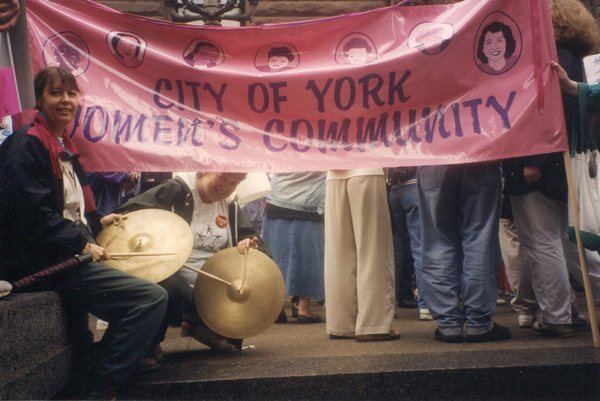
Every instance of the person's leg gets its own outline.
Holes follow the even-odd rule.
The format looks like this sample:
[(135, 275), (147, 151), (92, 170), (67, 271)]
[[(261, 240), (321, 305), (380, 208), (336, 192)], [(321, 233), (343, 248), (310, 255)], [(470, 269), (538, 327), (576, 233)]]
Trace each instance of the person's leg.
[(522, 248), (527, 252), (532, 275), (532, 282), (536, 298), (540, 309), (541, 319), (544, 323), (567, 325), (571, 323), (570, 287), (561, 236), (562, 218), (561, 214), (566, 212), (559, 202), (549, 199), (537, 191), (523, 195), (511, 195), (511, 199), (514, 218)]
[(80, 267), (76, 271), (84, 298), (84, 302), (90, 313), (105, 321), (109, 322), (109, 340), (104, 348), (98, 364), (97, 373), (100, 377), (119, 383), (125, 382), (133, 372), (142, 358), (150, 349), (157, 333), (161, 326), (167, 308), (168, 298), (166, 291), (158, 285), (134, 277), (100, 263), (92, 262)]
[(356, 248), (348, 195), (346, 190), (347, 180), (331, 180), (326, 183), (325, 219), (324, 229), (325, 235), (324, 264), (324, 275), (326, 307), (326, 329), (328, 334), (335, 336), (354, 337), (355, 333), (358, 310), (356, 272)]
[(521, 247), (514, 221), (507, 219), (500, 219), (499, 234), (500, 244), (502, 256), (506, 269), (508, 281), (514, 295), (511, 301), (511, 305), (513, 309), (518, 315), (519, 327), (529, 327), (533, 324), (533, 320), (537, 308), (537, 304), (531, 281), (531, 271), (529, 265), (529, 260), (526, 253)]
[(390, 190), (388, 196), (389, 201), (394, 253), (395, 279), (395, 291), (397, 304), (401, 307), (416, 307), (412, 289), (413, 283), (414, 263), (411, 254), (411, 246), (404, 209), (402, 203), (402, 193), (403, 187), (395, 187)]
[(400, 203), (405, 216), (407, 229), (410, 240), (410, 248), (413, 259), (414, 270), (416, 285), (418, 292), (417, 300), (419, 308), (427, 308), (426, 304), (423, 298), (422, 292), (422, 247), (420, 227), (420, 219), (418, 199), (418, 194), (417, 183), (400, 186), (401, 195), (400, 196)]
[(467, 336), (480, 335), (488, 332), (493, 329), (492, 316), (495, 310), (497, 298), (497, 274), (500, 264), (500, 255), (498, 234), (500, 213), (501, 195), (501, 172), (498, 164), (487, 164), (485, 165), (463, 166), (462, 171), (460, 209), (463, 258), (462, 265), (462, 292)]
[(351, 212), (352, 224), (357, 252), (357, 261), (356, 282), (358, 306), (358, 314), (356, 322), (356, 335), (389, 334), (394, 316), (395, 308), (393, 246), (389, 213), (384, 176), (373, 175), (353, 177), (348, 180), (347, 189)]
[(189, 285), (185, 277), (176, 273), (158, 284), (166, 290), (169, 299), (167, 311), (160, 329), (154, 341), (154, 345), (158, 345), (164, 340), (169, 324), (177, 324), (183, 321), (194, 322), (198, 320), (197, 313), (194, 305), (193, 290)]
[(464, 314), (460, 304), (459, 294), (460, 290), (460, 280), (458, 252), (458, 213), (457, 209), (459, 180), (457, 167), (445, 166), (428, 166), (418, 168), (418, 200), (421, 224), (422, 254), (422, 284), (424, 300), (437, 322), (440, 333), (445, 336), (453, 336), (457, 339), (461, 336), (464, 322)]

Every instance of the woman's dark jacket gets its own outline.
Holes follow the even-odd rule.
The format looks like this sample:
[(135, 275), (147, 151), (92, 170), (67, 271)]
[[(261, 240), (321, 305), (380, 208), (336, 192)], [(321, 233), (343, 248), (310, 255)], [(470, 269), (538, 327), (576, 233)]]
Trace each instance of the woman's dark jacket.
[[(35, 122), (30, 126), (24, 127), (8, 137), (0, 147), (0, 277), (10, 281), (14, 281), (79, 254), (92, 237), (87, 228), (80, 224), (63, 218), (64, 205), (62, 176), (56, 171), (57, 161), (51, 159), (58, 156), (55, 146), (62, 150), (57, 140), (49, 129), (43, 118), (36, 116)], [(89, 226), (95, 235), (100, 229), (99, 217), (97, 213), (83, 167), (75, 155), (72, 159), (73, 166), (86, 197), (86, 218)], [(76, 150), (67, 139), (71, 153), (76, 154)]]

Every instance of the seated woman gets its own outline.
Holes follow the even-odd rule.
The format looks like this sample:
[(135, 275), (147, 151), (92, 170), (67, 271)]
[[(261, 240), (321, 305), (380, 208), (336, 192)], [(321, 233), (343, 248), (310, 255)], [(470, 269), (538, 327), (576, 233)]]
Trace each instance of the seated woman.
[[(117, 209), (117, 213), (125, 213), (141, 209), (156, 208), (174, 212), (190, 224), (194, 236), (193, 249), (185, 265), (200, 269), (209, 257), (221, 250), (236, 244), (239, 252), (244, 253), (251, 247), (257, 247), (260, 239), (237, 203), (227, 201), (228, 197), (234, 192), (238, 184), (246, 177), (246, 173), (178, 173), (175, 178), (167, 180), (155, 187), (131, 199)], [(189, 269), (182, 268), (177, 273), (158, 284), (166, 289), (169, 295), (169, 306), (163, 328), (155, 340), (156, 347), (163, 341), (169, 323), (190, 325), (190, 336), (218, 352), (232, 352), (241, 350), (242, 339), (227, 339), (213, 332), (203, 324), (195, 309), (193, 289), (197, 274)]]
[[(52, 290), (60, 293), (67, 308), (70, 326), (67, 330), (83, 348), (74, 353), (79, 359), (89, 351), (89, 361), (97, 361), (89, 398), (114, 396), (118, 387), (126, 382), (140, 365), (143, 357), (148, 353), (154, 336), (160, 329), (167, 306), (167, 295), (163, 288), (107, 266), (102, 261), (108, 259), (105, 250), (95, 243), (94, 236), (101, 227), (112, 223), (118, 216), (112, 214), (99, 218), (78, 152), (66, 132), (66, 127), (73, 121), (78, 105), (79, 88), (73, 75), (61, 67), (48, 67), (37, 73), (34, 82), (37, 113), (33, 122), (7, 138), (0, 147), (0, 270), (7, 280), (17, 280), (78, 255), (91, 254), (91, 262), (49, 277), (29, 290)], [(110, 329), (104, 336), (98, 354), (91, 355), (91, 334), (87, 327), (87, 311), (110, 323)], [(82, 366), (74, 371), (77, 376), (83, 374), (88, 370)], [(82, 377), (76, 376), (78, 383)]]

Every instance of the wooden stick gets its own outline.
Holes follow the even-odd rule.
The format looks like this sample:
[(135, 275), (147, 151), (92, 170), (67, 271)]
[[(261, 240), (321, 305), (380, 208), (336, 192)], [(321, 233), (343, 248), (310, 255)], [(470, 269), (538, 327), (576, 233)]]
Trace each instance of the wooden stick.
[(189, 269), (203, 275), (228, 285), (229, 286), (233, 285), (229, 282), (209, 273), (205, 272), (201, 270), (185, 264), (182, 267)]
[(563, 154), (567, 179), (570, 205), (573, 218), (573, 223), (575, 231), (579, 258), (582, 270), (583, 282), (589, 315), (589, 322), (591, 326), (594, 347), (600, 348), (600, 330), (598, 325), (595, 306), (590, 278), (580, 233), (580, 219), (577, 195), (574, 189), (574, 183), (571, 166), (571, 157), (569, 151), (565, 151)]
[(171, 253), (149, 252), (125, 252), (123, 253), (109, 253), (108, 256), (109, 258), (118, 257), (125, 257), (144, 256), (162, 256), (173, 255), (177, 255), (177, 253)]

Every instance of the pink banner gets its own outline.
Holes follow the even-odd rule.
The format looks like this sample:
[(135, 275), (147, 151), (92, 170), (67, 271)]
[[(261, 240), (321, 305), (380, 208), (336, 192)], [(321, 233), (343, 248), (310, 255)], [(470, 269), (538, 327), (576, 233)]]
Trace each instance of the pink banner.
[(12, 67), (4, 67), (0, 69), (0, 117), (2, 117), (18, 113), (21, 111), (19, 105), (17, 88), (14, 73)]
[(500, 1), (467, 0), (451, 5), (427, 6), (398, 6), (320, 20), (242, 28), (196, 26), (171, 23), (118, 13), (91, 1), (29, 0), (27, 6), (34, 71), (46, 65), (62, 65), (75, 73), (84, 95), (71, 132), (89, 171), (209, 171), (292, 171), (480, 162), (567, 149), (560, 92), (557, 80), (547, 64), (556, 57), (548, 6), (546, 0)]

